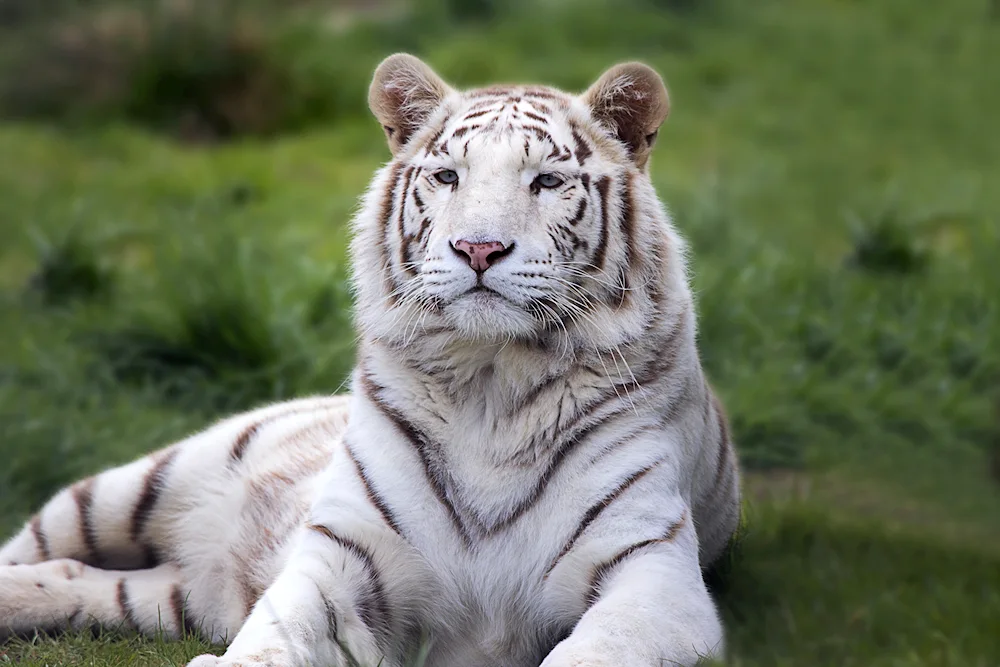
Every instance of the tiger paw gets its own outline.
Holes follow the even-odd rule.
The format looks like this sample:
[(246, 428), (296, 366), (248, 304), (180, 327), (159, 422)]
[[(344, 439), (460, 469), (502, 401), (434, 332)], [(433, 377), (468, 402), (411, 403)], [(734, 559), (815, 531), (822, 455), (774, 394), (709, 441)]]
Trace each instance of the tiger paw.
[(611, 660), (608, 654), (603, 654), (590, 647), (574, 646), (565, 641), (551, 651), (540, 667), (616, 667), (626, 664), (639, 666), (635, 663), (619, 660), (620, 655)]
[(186, 667), (291, 667), (292, 663), (285, 655), (276, 650), (269, 650), (246, 656), (217, 656), (209, 654), (198, 656), (188, 663)]

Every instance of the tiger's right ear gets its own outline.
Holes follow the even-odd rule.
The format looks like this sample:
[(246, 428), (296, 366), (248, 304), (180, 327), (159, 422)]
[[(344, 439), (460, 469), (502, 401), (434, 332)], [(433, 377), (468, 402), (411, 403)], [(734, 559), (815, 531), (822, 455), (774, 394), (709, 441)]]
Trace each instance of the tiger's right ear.
[(418, 130), (422, 127), (452, 89), (421, 60), (409, 54), (400, 53), (389, 56), (377, 67), (369, 91), (369, 105), (370, 109), (385, 131), (391, 151), (396, 154)]

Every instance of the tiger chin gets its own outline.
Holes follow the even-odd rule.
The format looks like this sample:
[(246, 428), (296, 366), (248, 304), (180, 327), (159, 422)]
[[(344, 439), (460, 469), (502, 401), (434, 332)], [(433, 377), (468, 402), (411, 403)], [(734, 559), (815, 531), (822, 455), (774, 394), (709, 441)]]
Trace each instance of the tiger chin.
[(352, 254), (359, 350), (350, 395), (314, 397), (270, 406), (221, 421), (207, 430), (122, 467), (111, 469), (58, 492), (0, 551), (0, 630), (18, 634), (102, 625), (177, 638), (191, 633), (229, 646), (222, 657), (198, 656), (189, 667), (402, 666), (421, 653), (428, 667), (584, 667), (688, 665), (724, 654), (723, 629), (701, 573), (725, 548), (739, 521), (739, 478), (725, 417), (704, 376), (697, 353), (693, 299), (686, 279), (685, 248), (646, 174), (650, 151), (670, 104), (659, 74), (638, 62), (614, 66), (580, 96), (541, 86), (509, 85), (457, 92), (414, 56), (397, 54), (380, 63), (369, 91), (369, 105), (387, 138), (393, 159), (376, 173), (353, 224)]

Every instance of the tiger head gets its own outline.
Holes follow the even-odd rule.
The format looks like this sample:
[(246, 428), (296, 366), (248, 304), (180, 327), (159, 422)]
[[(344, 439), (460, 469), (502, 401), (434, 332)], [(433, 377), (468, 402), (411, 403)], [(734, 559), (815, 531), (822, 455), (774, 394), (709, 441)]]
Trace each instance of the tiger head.
[(645, 171), (651, 148), (670, 107), (662, 78), (645, 64), (629, 63), (611, 68), (581, 96), (533, 85), (496, 86), (462, 92), (452, 88), (416, 57), (397, 53), (380, 64), (371, 85), (368, 104), (388, 139), (393, 158), (376, 176), (354, 223), (353, 260), (361, 334), (399, 343), (443, 332), (453, 341), (506, 343), (560, 338), (571, 346), (617, 344), (641, 334), (654, 315), (670, 309), (669, 299), (685, 293), (682, 247)]

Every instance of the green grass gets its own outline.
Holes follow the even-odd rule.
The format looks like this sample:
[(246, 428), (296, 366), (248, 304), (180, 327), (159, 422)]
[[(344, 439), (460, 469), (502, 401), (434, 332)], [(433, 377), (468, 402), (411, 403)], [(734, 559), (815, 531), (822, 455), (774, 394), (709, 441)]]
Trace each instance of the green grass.
[[(215, 416), (266, 400), (338, 388), (354, 357), (345, 278), (347, 220), (373, 169), (388, 157), (377, 125), (362, 114), (367, 75), (381, 57), (399, 48), (414, 50), (457, 84), (528, 79), (581, 89), (616, 59), (641, 58), (665, 74), (675, 107), (653, 155), (653, 178), (692, 246), (703, 360), (730, 413), (747, 477), (747, 534), (716, 588), (730, 635), (733, 665), (1000, 665), (1000, 384), (1000, 270), (1000, 143), (992, 131), (1000, 101), (994, 64), (1000, 61), (1000, 26), (987, 0), (916, 6), (905, 0), (763, 0), (755, 3), (634, 0), (611, 11), (596, 5), (574, 12), (553, 1), (526, 17), (489, 1), (446, 24), (450, 3), (427, 3), (408, 33), (390, 16), (385, 25), (358, 25), (337, 39), (305, 30), (297, 18), (280, 29), (284, 57), (306, 92), (337, 78), (332, 103), (313, 106), (276, 136), (198, 147), (175, 143), (160, 122), (139, 130), (114, 113), (82, 124), (0, 123), (0, 508), (0, 535), (5, 535), (58, 486), (200, 428)], [(169, 645), (109, 635), (14, 643), (0, 648), (0, 663), (109, 665), (176, 664), (204, 649), (196, 641)]]

